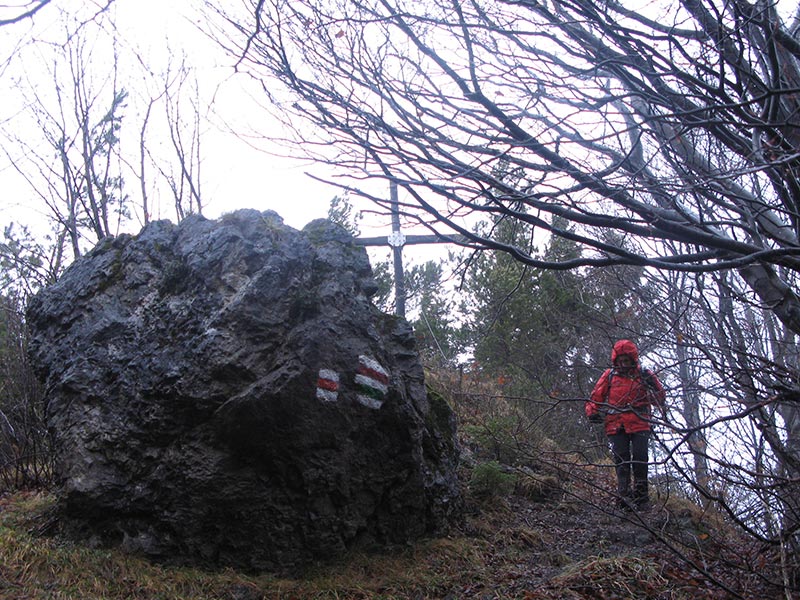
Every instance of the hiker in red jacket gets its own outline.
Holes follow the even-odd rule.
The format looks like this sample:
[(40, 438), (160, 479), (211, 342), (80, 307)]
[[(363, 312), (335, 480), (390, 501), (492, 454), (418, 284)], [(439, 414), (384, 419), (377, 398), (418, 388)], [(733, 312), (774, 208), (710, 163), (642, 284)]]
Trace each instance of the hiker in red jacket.
[[(639, 368), (639, 354), (637, 346), (629, 340), (620, 340), (615, 343), (611, 353), (612, 367), (601, 375), (585, 405), (585, 412), (591, 422), (603, 423), (610, 443), (616, 472), (620, 507), (647, 510), (649, 506), (648, 477), (648, 448), (651, 425), (652, 406), (656, 405), (664, 416), (665, 391), (657, 377), (652, 372)], [(631, 474), (633, 486), (631, 491)]]

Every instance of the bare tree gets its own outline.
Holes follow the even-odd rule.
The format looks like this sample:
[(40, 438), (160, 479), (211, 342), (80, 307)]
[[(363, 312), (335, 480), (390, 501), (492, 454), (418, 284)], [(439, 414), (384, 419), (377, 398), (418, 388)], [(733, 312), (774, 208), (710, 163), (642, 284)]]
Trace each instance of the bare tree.
[[(646, 303), (653, 307), (648, 314), (654, 325), (653, 330), (662, 332), (652, 343), (663, 364), (673, 365), (668, 371), (677, 421), (671, 423), (670, 453), (686, 454), (692, 473), (686, 480), (697, 490), (700, 500), (726, 503), (725, 483), (718, 474), (737, 464), (750, 473), (757, 472), (755, 449), (767, 441), (762, 436), (732, 455), (722, 449), (722, 443), (731, 439), (751, 439), (747, 424), (736, 422), (742, 420), (762, 426), (767, 423), (776, 426), (780, 402), (766, 402), (768, 396), (761, 394), (782, 376), (776, 372), (777, 362), (786, 342), (764, 332), (775, 331), (776, 319), (772, 313), (733, 303), (729, 291), (731, 277), (726, 273), (682, 273), (649, 271)], [(772, 489), (779, 489), (784, 482), (782, 477), (775, 477), (769, 482)], [(760, 485), (743, 477), (741, 483), (752, 491)], [(733, 513), (737, 508), (726, 506)]]
[(717, 411), (705, 409), (708, 397), (715, 398), (709, 379), (705, 374), (712, 370), (697, 347), (708, 340), (698, 332), (708, 332), (702, 312), (696, 303), (705, 303), (709, 298), (696, 295), (695, 278), (702, 278), (703, 274), (651, 270), (643, 272), (648, 286), (637, 287), (637, 292), (643, 296), (642, 303), (651, 307), (646, 316), (650, 321), (654, 338), (651, 343), (655, 348), (661, 364), (672, 366), (662, 377), (671, 374), (671, 381), (666, 381), (671, 393), (671, 407), (680, 419), (683, 430), (672, 443), (670, 450), (674, 454), (679, 450), (675, 445), (687, 447), (687, 462), (690, 466), (692, 476), (688, 478), (690, 484), (698, 489), (699, 500), (703, 502), (717, 495), (719, 484), (714, 478), (709, 456), (708, 432), (703, 428), (708, 416)]
[[(59, 3), (51, 0), (23, 0), (12, 4), (0, 6), (0, 27), (6, 27), (11, 30), (13, 26), (19, 26), (24, 23), (29, 23), (48, 5)], [(79, 21), (82, 26), (94, 22), (111, 7), (115, 0), (94, 0), (76, 8), (75, 12), (80, 14)], [(4, 71), (9, 65), (12, 59), (22, 47), (35, 42), (34, 36), (28, 31), (17, 35), (13, 47), (8, 49), (6, 55), (0, 55), (0, 77), (4, 76)], [(15, 33), (20, 30), (16, 28)]]
[(164, 86), (164, 94), (166, 118), (172, 150), (172, 161), (166, 163), (174, 167), (172, 173), (162, 172), (173, 194), (177, 219), (181, 220), (190, 213), (202, 214), (203, 205), (200, 192), (201, 144), (201, 116), (202, 110), (200, 105), (198, 83), (194, 73), (184, 59), (177, 68), (174, 74), (168, 74)]
[[(117, 58), (115, 52), (109, 59), (108, 69), (99, 77), (88, 67), (98, 39), (79, 34), (71, 37), (68, 44), (54, 48), (50, 64), (49, 81), (23, 79), (17, 82), (24, 95), (24, 113), (32, 127), (21, 127), (18, 118), (6, 123), (4, 150), (12, 167), (29, 183), (29, 187), (47, 209), (48, 217), (67, 239), (73, 256), (78, 256), (90, 245), (107, 236), (115, 234), (128, 212), (119, 161), (119, 135), (128, 93), (119, 85)], [(46, 62), (47, 58), (40, 56), (39, 60)]]
[[(303, 150), (360, 177), (392, 178), (407, 191), (406, 213), (436, 229), (454, 229), (478, 245), (498, 246), (465, 226), (459, 215), (493, 213), (516, 218), (579, 242), (585, 251), (581, 258), (543, 264), (519, 246), (500, 247), (524, 262), (556, 268), (623, 263), (693, 271), (735, 267), (759, 297), (792, 330), (800, 333), (800, 302), (794, 290), (798, 263), (796, 122), (799, 47), (792, 25), (783, 24), (772, 3), (668, 2), (648, 16), (619, 2), (508, 0), (498, 2), (435, 0), (410, 4), (390, 0), (306, 2), (249, 1), (250, 15), (223, 14), (217, 21), (232, 41), (226, 46), (239, 57), (238, 68), (261, 80), (265, 91), (279, 103)], [(641, 241), (639, 253), (605, 241), (602, 233), (609, 228)], [(492, 169), (502, 160), (526, 174), (514, 187), (497, 178)], [(582, 227), (573, 233), (553, 228), (545, 214), (561, 216)], [(689, 251), (676, 256), (657, 241), (672, 240), (688, 243)], [(208, 3), (211, 11), (222, 12), (217, 3)], [(528, 211), (514, 210), (520, 202)]]
[[(143, 223), (148, 223), (155, 209), (150, 192), (158, 193), (163, 184), (167, 187), (175, 218), (179, 221), (193, 213), (202, 214), (203, 200), (201, 193), (202, 137), (204, 114), (196, 72), (189, 64), (186, 55), (179, 59), (170, 53), (168, 65), (163, 73), (159, 73), (142, 58), (137, 58), (143, 73), (142, 85), (137, 85), (141, 103), (145, 106), (140, 122), (138, 156), (138, 164), (131, 167), (141, 187), (141, 199), (140, 206)], [(157, 175), (152, 178), (148, 175), (151, 170)]]
[[(124, 39), (111, 17), (99, 15), (112, 2), (106, 1), (91, 20), (63, 12), (63, 29), (59, 35), (49, 32), (15, 59), (14, 69), (9, 72), (17, 94), (10, 96), (10, 105), (18, 95), (19, 108), (0, 125), (4, 140), (0, 140), (0, 148), (6, 155), (8, 163), (28, 185), (29, 195), (25, 205), (42, 206), (57, 233), (55, 240), (63, 238), (68, 253), (74, 258), (103, 238), (128, 229), (135, 216), (143, 225), (165, 213), (157, 202), (165, 191), (178, 221), (191, 212), (203, 212), (200, 191), (200, 139), (204, 115), (195, 74), (185, 58), (175, 67), (173, 54), (164, 74), (140, 56), (134, 41)], [(138, 128), (136, 146), (122, 138)], [(128, 188), (130, 182), (139, 188)]]
[[(0, 26), (12, 25), (20, 23), (35, 16), (40, 11), (52, 2), (52, 0), (26, 0), (22, 2), (18, 2), (11, 6), (3, 6), (0, 12)], [(108, 9), (115, 0), (107, 0), (104, 2), (93, 2), (94, 14), (89, 20), (96, 18), (101, 13)]]
[(31, 17), (51, 2), (51, 0), (32, 0), (19, 6), (15, 7), (15, 11), (8, 14), (4, 14), (0, 20), (0, 26), (18, 23)]
[[(781, 491), (785, 500), (796, 496), (800, 437), (798, 362), (793, 346), (800, 331), (800, 134), (800, 51), (798, 11), (782, 14), (771, 1), (670, 0), (646, 7), (624, 0), (428, 0), (414, 3), (395, 0), (246, 0), (240, 13), (207, 1), (216, 38), (236, 58), (236, 69), (254, 78), (283, 116), (293, 150), (331, 165), (352, 179), (338, 184), (389, 209), (381, 187), (370, 188), (370, 180), (392, 180), (404, 189), (404, 216), (441, 234), (460, 233), (472, 247), (498, 249), (531, 266), (558, 269), (623, 264), (696, 275), (694, 312), (707, 324), (693, 349), (706, 370), (720, 367), (715, 390), (764, 426), (764, 439), (786, 469)], [(560, 260), (537, 257), (524, 246), (496, 241), (472, 228), (475, 219), (487, 217), (517, 221), (578, 244), (580, 254)], [(510, 181), (497, 175), (510, 169), (523, 175)], [(773, 332), (765, 343), (755, 343), (764, 331)], [(702, 440), (696, 438), (695, 456), (702, 456)], [(785, 532), (795, 532), (794, 518), (789, 518)], [(698, 473), (710, 466), (697, 462)]]

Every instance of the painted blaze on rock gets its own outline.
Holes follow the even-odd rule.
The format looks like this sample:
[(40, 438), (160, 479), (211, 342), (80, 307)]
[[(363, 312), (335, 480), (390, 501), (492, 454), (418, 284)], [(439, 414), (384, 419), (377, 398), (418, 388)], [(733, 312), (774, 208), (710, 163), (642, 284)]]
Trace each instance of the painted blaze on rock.
[(380, 409), (388, 392), (389, 376), (385, 369), (375, 360), (363, 355), (359, 357), (359, 367), (355, 379), (360, 393), (356, 396), (358, 401), (365, 406), (375, 409)]
[(460, 515), (461, 504), (455, 471), (457, 451), (452, 413), (445, 404), (427, 394), (412, 332), (406, 322), (380, 313), (368, 300), (375, 288), (366, 254), (344, 231), (323, 220), (311, 223), (301, 232), (285, 226), (276, 214), (242, 210), (215, 221), (192, 216), (179, 224), (153, 222), (138, 235), (108, 239), (68, 269), (62, 278), (31, 301), (32, 356), (46, 388), (49, 424), (55, 435), (62, 521), (67, 532), (103, 545), (116, 545), (166, 561), (280, 571), (332, 557), (359, 543), (398, 543), (441, 530)]

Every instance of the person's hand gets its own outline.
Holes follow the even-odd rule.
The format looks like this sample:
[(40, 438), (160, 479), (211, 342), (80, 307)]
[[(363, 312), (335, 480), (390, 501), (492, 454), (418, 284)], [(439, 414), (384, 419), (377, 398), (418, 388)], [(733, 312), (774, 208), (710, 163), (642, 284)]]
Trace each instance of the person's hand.
[(587, 417), (590, 423), (599, 424), (604, 422), (604, 416), (599, 413), (595, 413)]

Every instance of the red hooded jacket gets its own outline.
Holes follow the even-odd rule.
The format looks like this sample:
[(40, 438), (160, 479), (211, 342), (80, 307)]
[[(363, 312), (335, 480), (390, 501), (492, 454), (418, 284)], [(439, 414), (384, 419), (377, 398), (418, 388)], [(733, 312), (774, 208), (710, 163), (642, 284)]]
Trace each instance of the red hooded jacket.
[[(662, 385), (656, 376), (648, 371), (643, 372), (639, 365), (639, 352), (635, 344), (628, 340), (619, 340), (613, 347), (611, 357), (615, 369), (607, 369), (597, 382), (585, 407), (587, 417), (603, 412), (607, 413), (604, 422), (606, 435), (611, 435), (622, 432), (633, 433), (651, 430), (649, 422), (654, 404), (663, 411), (666, 394)], [(616, 366), (617, 357), (628, 354), (635, 366), (628, 374), (623, 374)]]

